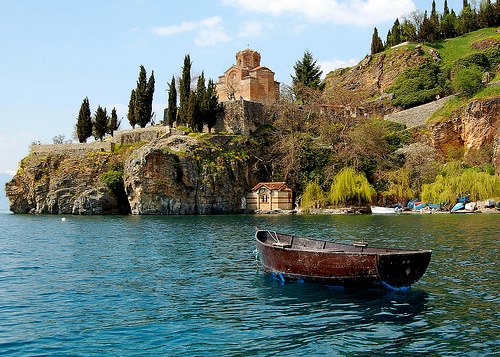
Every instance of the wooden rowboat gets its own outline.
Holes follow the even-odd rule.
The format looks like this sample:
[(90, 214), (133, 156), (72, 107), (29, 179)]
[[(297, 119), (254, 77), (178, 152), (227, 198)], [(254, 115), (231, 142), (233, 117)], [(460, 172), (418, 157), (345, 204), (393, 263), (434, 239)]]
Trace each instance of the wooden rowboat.
[(407, 250), (387, 248), (373, 248), (362, 242), (347, 244), (336, 243), (324, 240), (319, 240), (263, 230), (257, 230), (255, 235), (257, 251), (264, 271), (273, 274), (283, 281), (287, 279), (353, 287), (382, 287), (395, 289), (406, 288), (418, 281), (426, 271), (431, 258), (431, 250)]

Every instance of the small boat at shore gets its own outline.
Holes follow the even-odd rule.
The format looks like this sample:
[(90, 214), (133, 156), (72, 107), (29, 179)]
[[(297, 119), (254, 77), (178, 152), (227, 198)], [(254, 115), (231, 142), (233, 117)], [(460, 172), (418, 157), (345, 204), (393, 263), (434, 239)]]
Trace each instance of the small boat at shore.
[(371, 206), (371, 213), (374, 214), (393, 214), (402, 213), (402, 208), (398, 206), (396, 207), (389, 207), (375, 206)]
[(273, 274), (283, 280), (294, 280), (361, 288), (368, 287), (383, 287), (393, 289), (398, 289), (410, 287), (422, 277), (426, 270), (431, 258), (431, 250), (406, 250), (391, 248), (380, 248), (368, 247), (368, 243), (362, 242), (346, 244), (308, 238), (287, 234), (273, 232), (266, 230), (257, 230), (255, 237), (258, 255), (264, 271)]

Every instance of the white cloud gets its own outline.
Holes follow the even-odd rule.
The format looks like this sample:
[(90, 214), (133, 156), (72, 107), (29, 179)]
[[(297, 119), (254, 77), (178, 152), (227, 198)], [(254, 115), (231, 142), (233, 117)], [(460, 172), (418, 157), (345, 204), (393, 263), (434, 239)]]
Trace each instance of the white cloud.
[(413, 0), (354, 0), (350, 1), (334, 0), (310, 0), (306, 1), (300, 0), (221, 0), (223, 4), (234, 6), (246, 11), (262, 13), (269, 13), (276, 16), (284, 14), (296, 14), (301, 15), (310, 21), (331, 22), (338, 24), (347, 24), (363, 26), (376, 24), (385, 21), (394, 20), (395, 18), (412, 11), (416, 8)]
[(263, 35), (265, 30), (271, 30), (272, 26), (268, 24), (265, 24), (260, 21), (256, 21), (252, 20), (254, 21), (245, 21), (242, 25), (238, 34), (239, 37), (259, 37)]
[(226, 32), (222, 23), (222, 18), (217, 16), (213, 16), (197, 22), (190, 21), (179, 23), (181, 24), (162, 27), (153, 27), (151, 30), (156, 34), (160, 36), (170, 36), (182, 33), (188, 33), (195, 32), (195, 43), (199, 46), (208, 46), (216, 44), (216, 43), (229, 41), (229, 37)]
[(323, 78), (330, 72), (336, 69), (341, 68), (351, 67), (355, 65), (359, 62), (359, 60), (353, 59), (345, 61), (341, 60), (325, 61), (318, 61), (317, 64), (321, 67), (322, 73), (323, 71), (322, 76)]

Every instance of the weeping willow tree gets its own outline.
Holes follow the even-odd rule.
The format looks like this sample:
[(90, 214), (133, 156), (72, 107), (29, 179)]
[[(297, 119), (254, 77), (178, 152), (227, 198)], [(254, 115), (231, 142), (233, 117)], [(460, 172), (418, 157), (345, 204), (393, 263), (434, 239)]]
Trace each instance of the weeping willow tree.
[(335, 177), (331, 186), (329, 194), (329, 201), (335, 205), (344, 204), (356, 201), (359, 206), (364, 202), (368, 203), (372, 202), (372, 198), (375, 194), (375, 191), (368, 181), (364, 173), (357, 173), (352, 167), (348, 167), (342, 169)]
[(382, 193), (382, 196), (390, 199), (396, 202), (402, 202), (406, 199), (413, 198), (415, 193), (410, 184), (410, 169), (403, 167), (402, 168), (388, 172), (387, 172), (385, 176), (388, 182), (388, 189)]
[(457, 197), (461, 197), (467, 195), (474, 201), (487, 199), (500, 196), (500, 180), (498, 176), (480, 170), (476, 168), (463, 168), (460, 163), (455, 162), (446, 165), (441, 175), (438, 175), (433, 183), (422, 185), (422, 200), (428, 202), (444, 204), (454, 203)]
[(322, 208), (324, 205), (326, 200), (325, 198), (325, 194), (317, 180), (308, 183), (303, 194), (301, 198), (301, 207), (306, 208)]

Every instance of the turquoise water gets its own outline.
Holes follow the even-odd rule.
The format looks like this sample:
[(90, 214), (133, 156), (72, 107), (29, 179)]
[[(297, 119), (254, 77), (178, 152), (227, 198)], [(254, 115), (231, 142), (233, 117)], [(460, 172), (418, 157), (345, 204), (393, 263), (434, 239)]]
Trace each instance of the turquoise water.
[[(152, 355), (203, 356), (222, 355), (259, 356), (416, 354), (447, 355), (500, 355), (498, 252), (500, 215), (328, 216), (246, 216), (84, 217), (66, 216), (66, 222), (57, 216), (9, 215), (0, 213), (0, 354), (19, 356), (32, 355)], [(281, 283), (261, 273), (255, 260), (253, 236), (255, 226), (315, 237), (325, 237), (341, 241), (366, 240), (370, 245), (433, 249), (433, 257), (425, 276), (409, 292), (372, 291), (355, 291), (309, 284)]]

